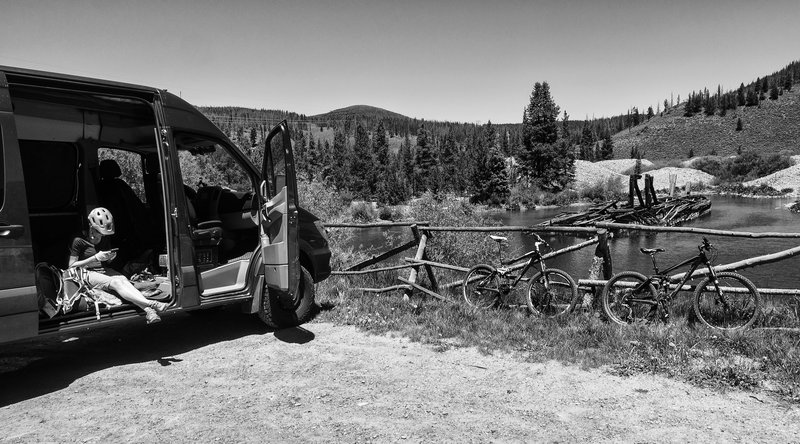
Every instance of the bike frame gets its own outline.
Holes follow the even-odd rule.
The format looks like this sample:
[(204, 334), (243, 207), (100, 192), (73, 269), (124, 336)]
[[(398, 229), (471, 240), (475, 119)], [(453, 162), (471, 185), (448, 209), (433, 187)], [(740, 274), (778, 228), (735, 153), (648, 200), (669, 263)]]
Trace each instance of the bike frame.
[[(527, 262), (518, 276), (516, 276), (509, 288), (514, 288), (520, 282), (527, 272), (536, 263), (540, 264), (540, 269), (543, 274), (546, 270), (546, 266), (543, 260), (540, 251), (540, 243), (536, 241), (535, 249), (509, 261), (503, 261), (501, 255), (500, 259), (500, 263), (502, 266), (497, 268), (498, 274), (505, 279), (507, 279), (509, 270), (506, 266), (516, 263), (528, 257), (528, 262)], [(545, 287), (549, 289), (549, 283), (545, 273)]]
[[(663, 287), (661, 283), (666, 281), (668, 285), (674, 282), (667, 274), (686, 265), (690, 265), (689, 270), (674, 290), (665, 297), (670, 300), (679, 292), (697, 269), (702, 265), (706, 266), (716, 286), (716, 274), (712, 267), (704, 250), (700, 248), (700, 250), (697, 256), (691, 257), (660, 272), (656, 263), (655, 254), (651, 254), (651, 258), (653, 263), (654, 274), (648, 277), (647, 280), (638, 285), (634, 288), (634, 292), (640, 291), (647, 285), (655, 282), (659, 290)], [(640, 302), (648, 302), (650, 299), (642, 300), (634, 299)], [(654, 305), (657, 302), (653, 301)]]

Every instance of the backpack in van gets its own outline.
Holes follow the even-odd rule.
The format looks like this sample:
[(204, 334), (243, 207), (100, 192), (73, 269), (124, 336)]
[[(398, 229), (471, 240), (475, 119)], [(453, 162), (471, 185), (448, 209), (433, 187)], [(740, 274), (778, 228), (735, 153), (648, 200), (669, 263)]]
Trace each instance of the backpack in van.
[(92, 288), (88, 280), (88, 271), (84, 268), (79, 267), (75, 268), (69, 268), (62, 273), (62, 288), (56, 299), (56, 307), (66, 314), (74, 310), (75, 306), (79, 310), (89, 310), (91, 306), (88, 304), (93, 304), (97, 320), (100, 320), (100, 306), (103, 305), (107, 307), (117, 306), (122, 304), (121, 300), (115, 296), (102, 290)]
[(58, 313), (57, 302), (56, 302), (58, 294), (62, 291), (62, 273), (60, 269), (45, 262), (35, 265), (35, 282), (37, 290), (38, 306), (40, 310), (50, 318), (54, 317)]

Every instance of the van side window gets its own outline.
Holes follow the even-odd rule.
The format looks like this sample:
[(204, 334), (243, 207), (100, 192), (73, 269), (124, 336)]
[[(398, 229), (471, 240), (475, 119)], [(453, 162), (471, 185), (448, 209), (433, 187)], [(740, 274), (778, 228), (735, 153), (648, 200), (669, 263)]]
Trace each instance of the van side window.
[[(126, 183), (133, 191), (141, 202), (147, 202), (143, 177), (142, 164), (142, 156), (139, 154), (119, 149), (101, 148), (98, 150), (99, 172), (101, 180), (116, 178)], [(119, 168), (118, 171), (112, 164), (116, 164)]]
[(79, 179), (79, 154), (78, 149), (74, 143), (42, 140), (20, 140), (19, 145), (22, 164), (25, 175), (25, 185), (29, 210), (33, 212), (46, 212), (73, 211), (77, 208)]

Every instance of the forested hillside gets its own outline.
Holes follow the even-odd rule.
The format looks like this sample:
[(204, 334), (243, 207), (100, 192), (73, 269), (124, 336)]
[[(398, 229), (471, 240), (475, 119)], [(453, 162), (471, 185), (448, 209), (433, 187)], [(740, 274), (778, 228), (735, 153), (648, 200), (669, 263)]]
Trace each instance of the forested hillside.
[(204, 107), (200, 108), (246, 152), (257, 159), (268, 130), (283, 119), (288, 120), (292, 129), (299, 172), (305, 179), (322, 181), (355, 198), (368, 198), (395, 204), (427, 191), (471, 196), (474, 200), (495, 203), (524, 203), (537, 193), (563, 190), (572, 176), (572, 159), (599, 160), (615, 158), (644, 157), (651, 159), (678, 159), (702, 155), (727, 155), (745, 152), (767, 153), (800, 152), (800, 62), (794, 62), (779, 71), (729, 91), (693, 91), (685, 101), (669, 98), (642, 113), (635, 107), (618, 116), (587, 121), (573, 121), (555, 105), (546, 82), (535, 85), (521, 123), (485, 124), (425, 121), (371, 106), (357, 105), (314, 116), (279, 110), (258, 110), (235, 107)]

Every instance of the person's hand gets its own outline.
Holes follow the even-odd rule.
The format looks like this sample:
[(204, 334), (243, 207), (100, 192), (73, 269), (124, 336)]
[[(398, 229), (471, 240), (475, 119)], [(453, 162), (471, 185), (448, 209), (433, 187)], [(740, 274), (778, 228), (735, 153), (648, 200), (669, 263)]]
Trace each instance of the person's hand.
[(100, 262), (104, 262), (112, 260), (115, 258), (117, 253), (113, 251), (99, 251), (95, 256), (96, 259)]

